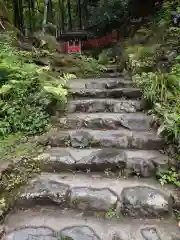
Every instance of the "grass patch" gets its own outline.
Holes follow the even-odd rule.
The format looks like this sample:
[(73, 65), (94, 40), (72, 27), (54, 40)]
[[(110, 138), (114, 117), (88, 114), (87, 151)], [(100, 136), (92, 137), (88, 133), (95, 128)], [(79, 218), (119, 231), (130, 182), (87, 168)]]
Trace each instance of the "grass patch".
[[(41, 161), (34, 161), (34, 157), (43, 152), (42, 146), (39, 145), (35, 139), (35, 138), (31, 137), (27, 138), (20, 133), (18, 134), (10, 135), (5, 138), (0, 140), (0, 168), (7, 165), (12, 163), (8, 169), (4, 169), (4, 171), (1, 177), (0, 186), (0, 220), (4, 215), (13, 205), (19, 194), (19, 190), (21, 186), (25, 185), (29, 179), (35, 175), (35, 174), (40, 172), (41, 166)], [(16, 161), (12, 162), (17, 158), (17, 163)]]
[(29, 138), (25, 136), (21, 133), (17, 133), (17, 134), (8, 135), (8, 136), (0, 140), (0, 163), (3, 161), (12, 160), (13, 158), (24, 157), (32, 156), (36, 154), (36, 153), (40, 151), (40, 147), (34, 139), (33, 137), (29, 137)]

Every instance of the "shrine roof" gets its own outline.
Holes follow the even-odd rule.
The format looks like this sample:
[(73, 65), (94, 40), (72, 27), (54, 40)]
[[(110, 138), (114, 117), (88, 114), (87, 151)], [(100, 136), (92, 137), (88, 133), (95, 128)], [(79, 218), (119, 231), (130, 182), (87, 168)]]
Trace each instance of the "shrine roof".
[(76, 38), (81, 39), (86, 39), (87, 35), (88, 34), (84, 31), (67, 31), (69, 32), (65, 32), (61, 34), (57, 37), (57, 40), (72, 40)]

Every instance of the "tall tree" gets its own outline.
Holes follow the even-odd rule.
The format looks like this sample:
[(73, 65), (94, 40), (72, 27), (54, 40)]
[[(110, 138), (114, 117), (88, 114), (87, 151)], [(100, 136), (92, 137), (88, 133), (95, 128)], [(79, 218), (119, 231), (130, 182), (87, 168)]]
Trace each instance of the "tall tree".
[(82, 19), (81, 6), (81, 0), (77, 0), (77, 8), (78, 12), (79, 24), (79, 28), (81, 31), (82, 27)]
[(72, 24), (71, 11), (71, 4), (70, 0), (67, 0), (67, 4), (68, 16), (68, 29), (71, 30), (72, 28)]
[(24, 33), (24, 22), (23, 9), (23, 5), (22, 0), (12, 0), (12, 3), (14, 15), (14, 25), (23, 35)]
[(32, 24), (33, 25), (32, 21), (33, 22), (32, 16), (33, 12), (32, 6), (33, 8), (32, 4), (33, 6), (33, 0), (28, 0), (28, 12), (29, 24), (29, 28), (30, 32), (31, 32), (33, 28)]
[(44, 0), (44, 14), (42, 28), (42, 30), (45, 34), (45, 27), (47, 23), (48, 8), (48, 0)]
[(53, 20), (53, 7), (52, 0), (50, 0), (48, 1), (47, 12), (47, 22), (51, 22), (52, 24)]
[(64, 0), (59, 0), (59, 10), (61, 17), (61, 28), (63, 32), (65, 28), (65, 13), (64, 4)]

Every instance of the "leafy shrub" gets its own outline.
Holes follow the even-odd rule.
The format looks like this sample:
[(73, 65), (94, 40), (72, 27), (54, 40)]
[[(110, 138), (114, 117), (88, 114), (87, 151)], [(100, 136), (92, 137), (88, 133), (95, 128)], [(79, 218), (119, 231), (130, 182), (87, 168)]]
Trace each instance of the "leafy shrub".
[(92, 57), (86, 57), (85, 55), (73, 54), (72, 55), (55, 53), (49, 53), (51, 52), (41, 50), (40, 53), (35, 53), (33, 57), (33, 61), (38, 64), (41, 65), (49, 66), (51, 71), (52, 71), (58, 75), (63, 75), (63, 73), (72, 73), (79, 77), (85, 77), (97, 75), (100, 75), (104, 70), (103, 66), (96, 59)]
[(171, 27), (167, 29), (164, 35), (163, 40), (164, 42), (164, 46), (167, 46), (165, 47), (171, 50), (178, 50), (176, 51), (180, 52), (180, 28), (176, 27)]
[(158, 130), (159, 135), (160, 134), (163, 133), (167, 140), (169, 140), (176, 144), (176, 142), (179, 146), (180, 142), (180, 102), (178, 99), (179, 103), (174, 103), (174, 105), (166, 104), (156, 104), (155, 107), (156, 118), (161, 124), (161, 125)]
[(108, 50), (104, 50), (99, 54), (98, 58), (98, 62), (101, 64), (108, 64), (108, 63), (111, 57), (112, 58), (111, 54), (112, 56), (112, 54), (109, 50), (108, 48)]
[(41, 74), (43, 70), (39, 68), (34, 64), (26, 63), (19, 57), (19, 53), (17, 49), (13, 47), (9, 40), (5, 35), (0, 41), (0, 74), (1, 78), (0, 99), (0, 136), (4, 136), (10, 133), (21, 132), (28, 134), (34, 134), (42, 132), (46, 127), (49, 121), (49, 115), (47, 111), (48, 105), (55, 99), (57, 103), (57, 94), (58, 96), (58, 101), (61, 102), (65, 101), (65, 96), (67, 95), (67, 91), (63, 89), (62, 84), (55, 85), (56, 88), (48, 89), (43, 79)]
[(91, 57), (89, 57), (81, 56), (80, 62), (79, 66), (80, 66), (81, 71), (80, 71), (83, 76), (88, 77), (93, 76), (97, 76), (101, 74), (105, 69), (105, 67), (98, 62), (99, 61)]
[(135, 75), (133, 78), (137, 85), (142, 89), (145, 99), (150, 103), (156, 118), (161, 125), (158, 131), (160, 133), (165, 133), (165, 136), (170, 140), (175, 142), (179, 144), (180, 140), (180, 82), (179, 78), (180, 74), (180, 64), (176, 64), (170, 73), (158, 73), (160, 72), (143, 73)]
[(180, 175), (173, 166), (171, 169), (165, 171), (163, 170), (164, 171), (159, 171), (157, 174), (157, 175), (160, 179), (160, 183), (163, 185), (168, 183), (176, 185), (178, 187), (180, 187), (180, 183), (179, 179)]
[(147, 100), (153, 103), (156, 102), (162, 102), (166, 103), (167, 101), (171, 100), (173, 96), (177, 95), (180, 90), (180, 85), (178, 80), (175, 75), (171, 74), (162, 73), (158, 72), (151, 72), (147, 73), (143, 72), (144, 73), (135, 75), (134, 79), (138, 86), (143, 89), (145, 97)]
[(163, 4), (155, 19), (159, 25), (160, 27), (164, 25), (169, 26), (171, 22), (172, 18), (172, 14), (171, 16), (172, 11), (177, 11), (175, 12), (180, 13), (180, 5), (179, 0), (164, 0), (163, 3)]
[(129, 57), (127, 67), (128, 65), (128, 70), (132, 72), (134, 74), (144, 72), (150, 72), (154, 70), (156, 65), (154, 59), (152, 57), (148, 57), (145, 59), (141, 61), (142, 60), (138, 60), (134, 59), (134, 55), (132, 54), (130, 54)]
[[(166, 152), (179, 162), (180, 158), (179, 145), (180, 147), (180, 61), (180, 56), (176, 57), (180, 52), (180, 28), (172, 27), (172, 19), (171, 12), (175, 10), (180, 13), (180, 2), (177, 0), (169, 1), (171, 0), (165, 0), (162, 7), (155, 18), (154, 17), (149, 27), (150, 31), (146, 27), (138, 31), (134, 38), (127, 42), (126, 50), (128, 57), (128, 69), (132, 72), (133, 78), (138, 87), (142, 90), (144, 97), (149, 105), (149, 113), (152, 114), (158, 126), (158, 134), (162, 134), (170, 145), (166, 150)], [(163, 170), (157, 173), (158, 178), (162, 184), (167, 183), (172, 183), (179, 187), (180, 185), (180, 177), (177, 163), (177, 168), (171, 168), (167, 170)], [(143, 46), (138, 43), (145, 43)]]
[(154, 71), (156, 68), (156, 60), (162, 53), (161, 49), (160, 48), (160, 44), (147, 45), (143, 45), (140, 44), (136, 45), (127, 47), (126, 52), (126, 53), (128, 57), (129, 65), (128, 63), (129, 68), (133, 73), (150, 72)]

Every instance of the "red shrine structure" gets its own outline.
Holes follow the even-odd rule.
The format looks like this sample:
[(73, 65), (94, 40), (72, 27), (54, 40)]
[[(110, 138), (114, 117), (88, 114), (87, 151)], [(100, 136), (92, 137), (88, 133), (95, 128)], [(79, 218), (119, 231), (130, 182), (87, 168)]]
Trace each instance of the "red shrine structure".
[(68, 31), (70, 32), (62, 33), (57, 39), (60, 45), (60, 52), (69, 54), (70, 53), (81, 53), (82, 51), (82, 41), (86, 40), (87, 39), (87, 35), (86, 32), (82, 31), (72, 32), (74, 31)]
[(88, 39), (87, 34), (85, 31), (71, 31), (64, 33), (60, 34), (60, 36), (56, 38), (59, 43), (60, 47), (60, 52), (65, 53), (81, 53), (83, 48), (84, 49), (101, 48), (107, 46), (113, 42), (119, 40), (119, 34), (120, 34), (119, 30), (115, 29), (110, 33), (103, 37), (95, 39)]

